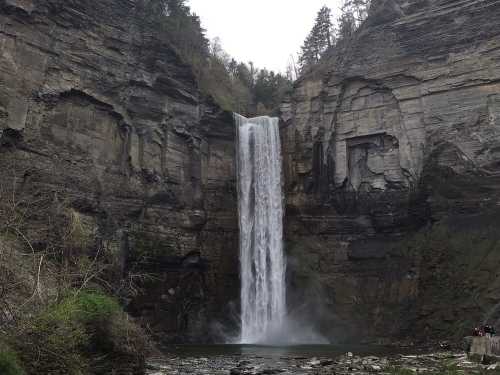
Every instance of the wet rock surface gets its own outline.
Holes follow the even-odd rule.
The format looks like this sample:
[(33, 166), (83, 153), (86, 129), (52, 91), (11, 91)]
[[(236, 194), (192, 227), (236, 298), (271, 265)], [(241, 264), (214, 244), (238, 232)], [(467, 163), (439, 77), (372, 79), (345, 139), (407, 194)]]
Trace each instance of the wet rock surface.
[[(347, 53), (332, 58), (323, 71), (316, 71), (299, 79), (291, 97), (282, 106), (282, 137), (286, 195), (286, 247), (289, 255), (290, 305), (295, 306), (308, 305), (302, 315), (314, 320), (323, 334), (336, 339), (354, 340), (361, 335), (371, 339), (417, 336), (447, 337), (451, 334), (466, 335), (476, 321), (482, 321), (489, 309), (493, 309), (492, 324), (499, 318), (497, 287), (488, 289), (500, 282), (496, 275), (498, 259), (472, 258), (481, 252), (478, 240), (471, 241), (468, 250), (459, 251), (452, 241), (466, 243), (472, 232), (492, 225), (500, 214), (500, 125), (499, 2), (491, 0), (451, 1), (447, 0), (389, 0), (373, 2), (373, 15), (360, 30)], [(449, 238), (418, 246), (414, 235), (435, 224), (449, 227)], [(476, 271), (467, 272), (466, 263), (477, 264)], [(497, 252), (484, 249), (483, 258)], [(496, 238), (489, 233), (482, 237)]]
[[(364, 26), (343, 62), (332, 60), (327, 70), (301, 79), (282, 111), (283, 160), (286, 183), (286, 233), (291, 306), (306, 306), (298, 310), (324, 335), (347, 340), (361, 336), (389, 340), (397, 336), (462, 334), (484, 319), (499, 320), (500, 280), (500, 251), (485, 240), (496, 239), (497, 231), (474, 237), (457, 237), (475, 228), (485, 228), (500, 221), (500, 9), (499, 0), (378, 0), (377, 16)], [(128, 311), (162, 339), (177, 342), (207, 340), (214, 331), (225, 331), (221, 324), (238, 306), (238, 239), (233, 126), (230, 116), (200, 94), (191, 70), (161, 37), (132, 0), (0, 0), (0, 183), (18, 188), (27, 202), (46, 201), (48, 206), (64, 209), (84, 223), (93, 242), (116, 262), (116, 277), (137, 290), (126, 302)], [(409, 236), (424, 225), (447, 222), (451, 231), (434, 244), (411, 248)], [(35, 207), (28, 235), (40, 249), (49, 243), (44, 215)], [(240, 362), (220, 359), (229, 373)], [(449, 238), (465, 244), (459, 252)]]
[(168, 375), (195, 374), (228, 375), (302, 374), (324, 375), (329, 374), (344, 375), (353, 374), (357, 375), (382, 374), (479, 374), (487, 373), (492, 374), (498, 374), (496, 364), (483, 365), (469, 361), (465, 353), (457, 352), (443, 352), (427, 354), (409, 355), (367, 356), (359, 356), (350, 352), (336, 357), (282, 356), (268, 358), (261, 356), (233, 356), (193, 357), (170, 357), (150, 360), (148, 375)]
[[(30, 211), (37, 212), (60, 201), (60, 211), (69, 211), (87, 224), (92, 237), (89, 242), (116, 263), (115, 275), (121, 285), (130, 285), (136, 291), (124, 297), (127, 310), (164, 339), (180, 341), (209, 336), (208, 322), (215, 320), (220, 310), (238, 296), (236, 201), (234, 162), (234, 128), (231, 116), (200, 93), (192, 70), (178, 55), (139, 1), (107, 0), (98, 2), (91, 0), (0, 1), (0, 184), (15, 187), (25, 202), (47, 202), (41, 207), (30, 206)], [(30, 219), (28, 237), (41, 248), (47, 248), (46, 215)]]

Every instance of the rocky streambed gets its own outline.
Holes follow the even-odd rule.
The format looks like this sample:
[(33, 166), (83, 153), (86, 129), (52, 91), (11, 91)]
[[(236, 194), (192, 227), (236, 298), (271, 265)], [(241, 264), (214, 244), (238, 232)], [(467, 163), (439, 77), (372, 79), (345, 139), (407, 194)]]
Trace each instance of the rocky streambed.
[(457, 352), (441, 352), (415, 355), (397, 354), (380, 356), (370, 355), (357, 355), (351, 351), (344, 354), (329, 356), (323, 354), (318, 356), (284, 355), (279, 356), (256, 354), (226, 355), (218, 355), (206, 357), (178, 356), (172, 355), (164, 358), (151, 360), (148, 367), (148, 375), (181, 374), (233, 375), (300, 374), (310, 374), (361, 375), (377, 373), (382, 374), (406, 375), (415, 374), (451, 375), (458, 374), (500, 374), (500, 364), (483, 365), (469, 361), (465, 353)]

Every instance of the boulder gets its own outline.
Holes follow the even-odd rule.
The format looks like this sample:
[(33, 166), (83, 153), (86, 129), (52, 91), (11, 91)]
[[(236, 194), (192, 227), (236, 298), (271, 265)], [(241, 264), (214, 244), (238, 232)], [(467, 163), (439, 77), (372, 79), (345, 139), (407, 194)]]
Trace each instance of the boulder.
[(481, 337), (472, 337), (470, 348), (468, 354), (470, 359), (482, 363), (491, 363), (500, 362), (500, 337), (495, 336), (491, 337), (487, 336)]

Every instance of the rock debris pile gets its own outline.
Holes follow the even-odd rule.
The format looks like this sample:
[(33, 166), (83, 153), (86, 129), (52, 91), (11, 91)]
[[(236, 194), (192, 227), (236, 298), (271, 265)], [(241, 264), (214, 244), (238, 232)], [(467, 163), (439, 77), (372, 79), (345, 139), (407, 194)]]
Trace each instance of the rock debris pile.
[(383, 357), (375, 356), (357, 356), (350, 352), (336, 358), (318, 357), (287, 356), (271, 358), (265, 358), (261, 356), (216, 356), (209, 358), (183, 358), (177, 357), (158, 359), (150, 362), (148, 375), (180, 375), (189, 374), (232, 375), (269, 375), (273, 374), (354, 375), (383, 374), (387, 375), (416, 374), (447, 374), (451, 375), (458, 374), (497, 374), (500, 366), (496, 364), (484, 365), (469, 361), (465, 353), (447, 352), (413, 355), (396, 355)]

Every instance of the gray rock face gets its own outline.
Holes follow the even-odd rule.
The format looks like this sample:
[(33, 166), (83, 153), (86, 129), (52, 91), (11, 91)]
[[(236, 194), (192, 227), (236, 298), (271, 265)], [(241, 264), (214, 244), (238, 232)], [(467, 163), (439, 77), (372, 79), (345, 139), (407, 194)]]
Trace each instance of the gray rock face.
[(496, 337), (488, 337), (485, 336), (481, 337), (470, 337), (471, 341), (469, 351), (468, 349), (468, 354), (471, 359), (479, 362), (490, 363), (496, 363), (500, 357), (500, 338)]
[[(332, 60), (329, 71), (300, 80), (292, 97), (283, 106), (282, 134), (287, 200), (286, 230), (292, 314), (306, 316), (324, 335), (337, 340), (381, 340), (400, 335), (448, 334), (469, 329), (469, 320), (498, 319), (500, 282), (497, 270), (500, 261), (495, 232), (463, 238), (470, 230), (489, 227), (500, 219), (500, 7), (497, 0), (381, 0), (344, 58)], [(116, 277), (137, 293), (127, 296), (129, 313), (142, 318), (152, 330), (168, 340), (210, 339), (218, 320), (227, 323), (231, 301), (238, 301), (238, 254), (233, 126), (231, 117), (199, 94), (193, 74), (141, 13), (139, 2), (131, 0), (0, 0), (0, 185), (12, 187), (31, 206), (27, 234), (38, 250), (50, 245), (51, 229), (45, 209), (55, 207), (78, 219), (88, 235), (86, 241), (99, 248), (119, 266)], [(446, 224), (449, 231), (435, 243), (418, 244), (414, 232), (429, 222)], [(449, 239), (460, 235), (458, 243), (450, 244)]]
[[(362, 330), (364, 336), (381, 337), (401, 332), (415, 332), (416, 320), (425, 325), (424, 320), (441, 319), (433, 315), (439, 308), (427, 299), (438, 299), (440, 286), (429, 283), (426, 261), (395, 244), (426, 223), (436, 221), (474, 220), (488, 212), (496, 212), (500, 199), (497, 176), (500, 171), (500, 130), (499, 115), (500, 77), (499, 2), (489, 0), (464, 1), (429, 0), (425, 1), (377, 1), (374, 11), (343, 58), (332, 59), (328, 73), (312, 74), (299, 82), (292, 97), (282, 107), (282, 133), (284, 148), (287, 200), (287, 238), (291, 261), (290, 272), (292, 287), (298, 287), (290, 299), (300, 301), (306, 297), (298, 288), (307, 280), (312, 283), (328, 313), (317, 314), (321, 309), (313, 308), (308, 312), (324, 323), (323, 331), (335, 326), (330, 332), (332, 337), (356, 339)], [(420, 312), (418, 308), (429, 303), (433, 312)], [(463, 306), (455, 311), (457, 319), (466, 314)], [(453, 257), (451, 250), (445, 248), (439, 255)], [(454, 302), (461, 303), (466, 297), (457, 296)]]
[[(160, 331), (167, 337), (207, 336), (206, 328), (238, 293), (236, 201), (234, 162), (234, 129), (231, 116), (201, 97), (190, 69), (160, 37), (154, 25), (144, 18), (139, 1), (117, 0), (96, 1), (88, 0), (2, 0), (0, 4), (0, 165), (3, 183), (9, 186), (16, 185), (19, 192), (34, 201), (36, 197), (58, 202), (93, 224), (91, 230), (106, 250), (122, 260), (123, 284), (140, 282), (133, 278), (145, 274), (152, 276), (127, 307), (131, 312), (146, 319), (154, 331)], [(43, 242), (41, 230), (47, 217), (30, 222), (31, 239)]]

